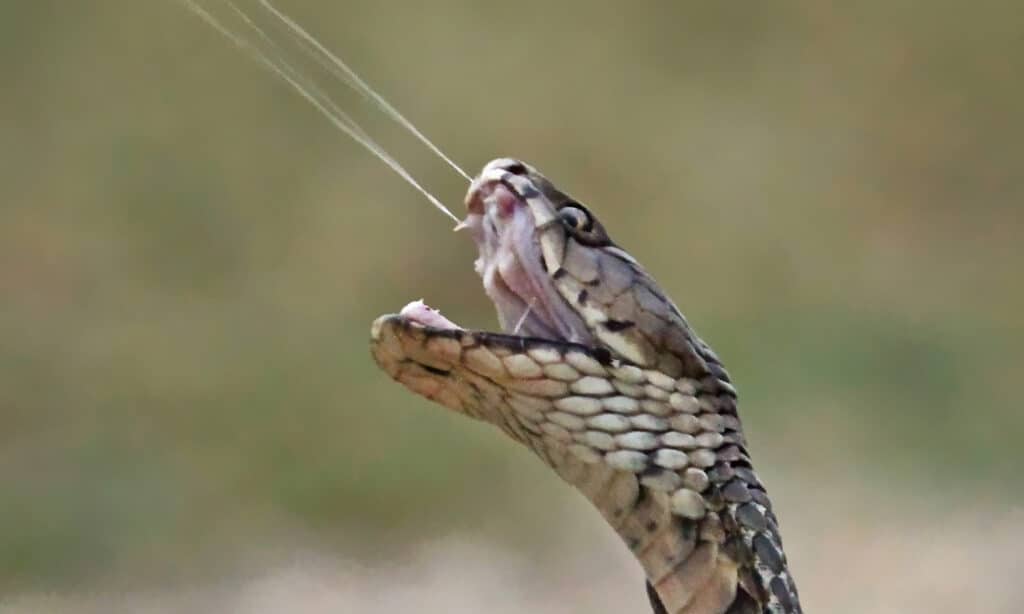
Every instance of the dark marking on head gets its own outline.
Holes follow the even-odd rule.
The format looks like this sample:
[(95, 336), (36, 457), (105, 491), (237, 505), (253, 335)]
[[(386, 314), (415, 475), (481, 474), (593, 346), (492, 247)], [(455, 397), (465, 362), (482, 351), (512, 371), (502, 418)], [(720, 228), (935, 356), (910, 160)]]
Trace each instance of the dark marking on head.
[(425, 370), (432, 374), (445, 377), (450, 376), (451, 372), (450, 371), (438, 368), (428, 365), (420, 363), (416, 363)]
[(592, 355), (597, 361), (603, 365), (607, 366), (612, 363), (612, 359), (611, 352), (607, 348), (601, 347), (592, 349)]
[(656, 520), (651, 519), (645, 524), (645, 528), (647, 532), (652, 533), (656, 531), (658, 527), (658, 524)]
[(515, 162), (505, 167), (504, 170), (514, 175), (523, 175), (527, 174), (527, 170), (524, 164), (520, 162)]
[(531, 186), (527, 185), (518, 189), (518, 192), (521, 198), (525, 199), (529, 199), (534, 198), (541, 196), (540, 192)]
[(584, 305), (588, 298), (589, 294), (587, 290), (583, 288), (579, 293), (577, 297), (577, 301), (580, 305)]
[(611, 332), (619, 332), (635, 326), (635, 322), (622, 320), (609, 319), (603, 323), (604, 327)]
[[(456, 332), (474, 342), (470, 347), (483, 346), (493, 346), (507, 348), (517, 352), (523, 351), (534, 348), (550, 348), (564, 354), (569, 351), (576, 350), (588, 353), (594, 351), (591, 347), (576, 343), (531, 337), (526, 337), (482, 331), (470, 331), (460, 330)], [(449, 331), (446, 329), (438, 329), (436, 334), (442, 335)], [(430, 334), (435, 334), (433, 330)]]
[(565, 276), (567, 272), (564, 268), (560, 267), (551, 274), (553, 279), (557, 280)]

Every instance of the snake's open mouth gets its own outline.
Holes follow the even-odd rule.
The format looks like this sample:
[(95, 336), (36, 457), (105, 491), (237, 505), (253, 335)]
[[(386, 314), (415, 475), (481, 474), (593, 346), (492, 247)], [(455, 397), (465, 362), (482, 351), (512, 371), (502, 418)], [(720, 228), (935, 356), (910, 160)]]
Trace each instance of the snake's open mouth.
[[(485, 291), (495, 304), (502, 330), (507, 334), (592, 345), (592, 335), (573, 306), (569, 305), (552, 282), (540, 245), (539, 237), (542, 232), (565, 232), (554, 213), (554, 207), (547, 203), (552, 213), (547, 223), (538, 223), (535, 213), (518, 188), (508, 180), (510, 172), (499, 167), (493, 170), (488, 167), (472, 185), (466, 197), (468, 215), (459, 227), (467, 229), (477, 245), (480, 254), (473, 265), (483, 281)], [(421, 301), (416, 301), (406, 306), (400, 314), (419, 323), (437, 328), (461, 328)], [(543, 199), (538, 189), (529, 192), (532, 198)], [(521, 183), (525, 177), (515, 176)]]

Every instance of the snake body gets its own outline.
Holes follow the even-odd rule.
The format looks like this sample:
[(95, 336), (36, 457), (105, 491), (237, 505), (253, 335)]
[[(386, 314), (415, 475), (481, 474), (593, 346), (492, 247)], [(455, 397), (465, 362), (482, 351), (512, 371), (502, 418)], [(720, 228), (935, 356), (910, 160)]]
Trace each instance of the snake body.
[(465, 222), (481, 252), (475, 266), (496, 306), (505, 334), (465, 330), (417, 303), (398, 314), (378, 317), (371, 330), (372, 356), (385, 372), (414, 392), (468, 416), (491, 423), (528, 448), (591, 501), (626, 544), (646, 572), (648, 597), (656, 614), (768, 613), (800, 614), (801, 608), (770, 501), (752, 466), (737, 409), (737, 394), (717, 355), (695, 334), (681, 313), (650, 276), (629, 254), (614, 244), (596, 217), (531, 167), (514, 159), (497, 159), (488, 164), (472, 184), (466, 199), (469, 214)]

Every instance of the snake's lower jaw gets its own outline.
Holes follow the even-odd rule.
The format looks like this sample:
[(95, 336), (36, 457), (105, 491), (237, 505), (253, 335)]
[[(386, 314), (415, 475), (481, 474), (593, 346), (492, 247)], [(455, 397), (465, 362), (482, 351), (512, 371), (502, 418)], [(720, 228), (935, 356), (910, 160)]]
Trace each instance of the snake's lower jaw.
[[(390, 314), (376, 318), (371, 328), (371, 351), (376, 364), (393, 379), (399, 382), (415, 393), (459, 412), (463, 412), (463, 405), (458, 395), (452, 392), (446, 381), (455, 363), (442, 358), (459, 344), (458, 340), (438, 335), (444, 331), (458, 332), (459, 329), (431, 328), (398, 314)], [(428, 346), (427, 337), (434, 339)]]
[[(431, 319), (440, 318), (443, 322), (424, 321), (407, 313), (382, 315), (371, 326), (371, 350), (375, 363), (391, 377), (416, 393), (456, 411), (490, 422), (523, 443), (530, 441), (529, 429), (538, 430), (522, 414), (541, 420), (540, 406), (548, 408), (558, 399), (572, 397), (573, 389), (595, 385), (595, 373), (608, 373), (591, 348), (578, 344), (554, 340), (462, 329), (431, 309), (426, 315)], [(422, 311), (411, 303), (404, 312)]]

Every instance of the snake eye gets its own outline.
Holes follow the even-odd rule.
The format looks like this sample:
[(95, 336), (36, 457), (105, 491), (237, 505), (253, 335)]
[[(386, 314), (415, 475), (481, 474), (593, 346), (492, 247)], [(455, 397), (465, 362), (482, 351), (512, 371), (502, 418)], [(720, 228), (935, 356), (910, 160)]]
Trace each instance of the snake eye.
[(602, 226), (584, 206), (577, 202), (570, 200), (563, 204), (558, 211), (561, 220), (571, 236), (584, 245), (599, 247), (612, 244)]
[(564, 224), (571, 230), (577, 232), (587, 232), (591, 230), (593, 226), (593, 222), (589, 213), (579, 204), (574, 202), (570, 202), (565, 205), (559, 210), (559, 214)]

